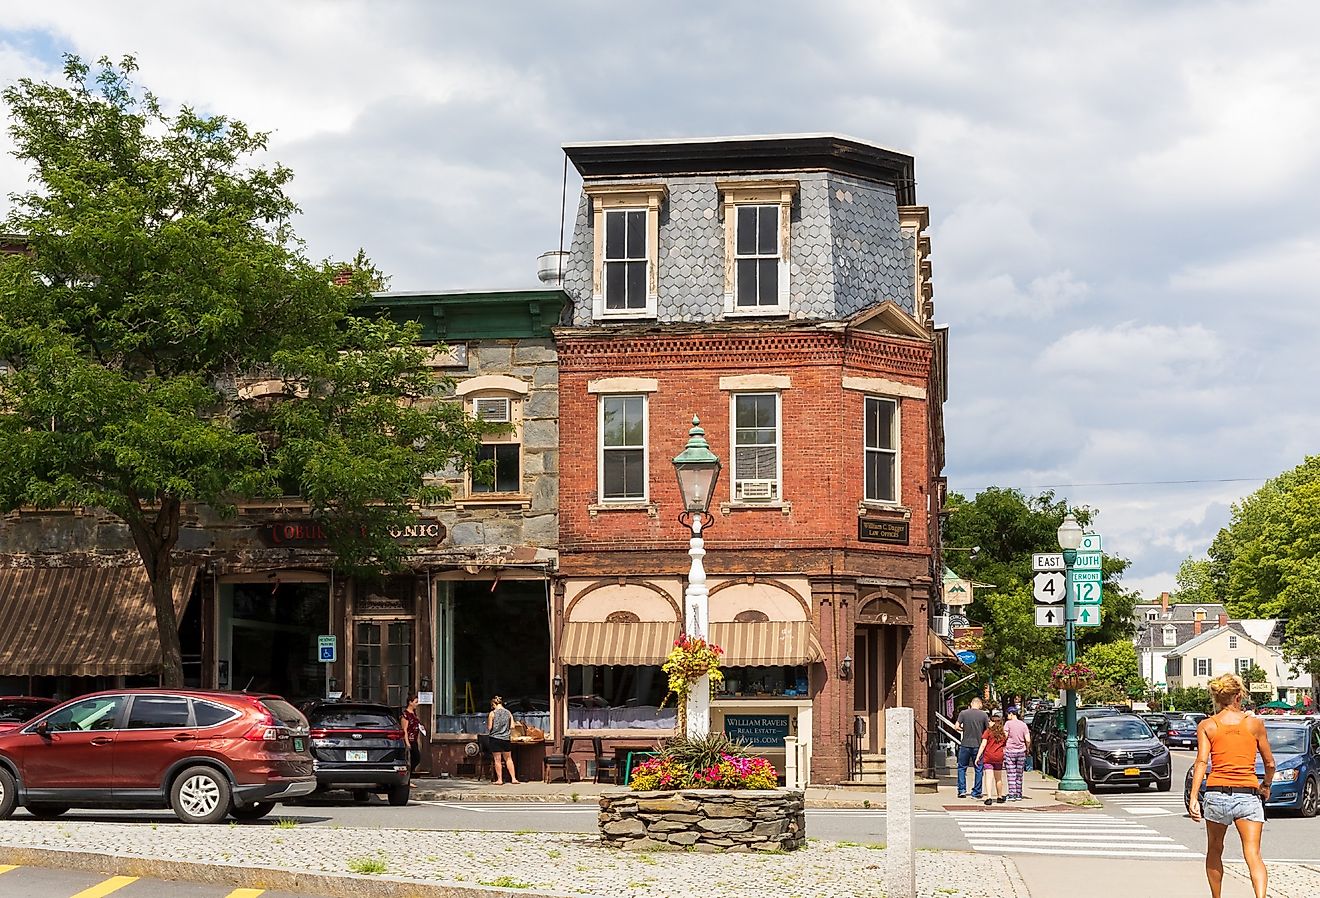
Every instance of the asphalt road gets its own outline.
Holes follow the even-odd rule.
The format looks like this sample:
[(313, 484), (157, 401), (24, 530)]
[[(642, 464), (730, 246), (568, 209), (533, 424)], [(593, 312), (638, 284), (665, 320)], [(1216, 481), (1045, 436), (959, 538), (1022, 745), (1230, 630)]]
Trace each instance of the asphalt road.
[(105, 898), (109, 896), (116, 898), (314, 898), (310, 896), (255, 889), (125, 877), (71, 870), (24, 867), (7, 868), (0, 864), (0, 898)]

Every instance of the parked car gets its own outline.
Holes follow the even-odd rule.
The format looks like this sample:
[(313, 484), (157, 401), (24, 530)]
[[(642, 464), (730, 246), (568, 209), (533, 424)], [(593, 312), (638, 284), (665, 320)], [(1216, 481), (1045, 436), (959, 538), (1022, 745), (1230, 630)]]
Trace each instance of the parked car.
[(1043, 769), (1043, 765), (1046, 731), (1057, 726), (1054, 722), (1054, 715), (1062, 713), (1058, 709), (1049, 708), (1038, 711), (1029, 725), (1031, 740), (1030, 752), (1034, 766), (1038, 769)]
[(19, 696), (0, 697), (0, 733), (7, 732), (17, 728), (40, 713), (59, 704), (55, 700), (47, 698)]
[(1165, 715), (1158, 713), (1141, 713), (1139, 715), (1152, 729), (1156, 737), (1162, 740), (1169, 727), (1169, 720)]
[[(1047, 725), (1040, 730), (1041, 742), (1039, 752), (1040, 768), (1043, 773), (1061, 776), (1065, 766), (1066, 744), (1066, 718), (1065, 709), (1060, 708), (1054, 710)], [(1093, 717), (1104, 717), (1118, 715), (1118, 711), (1108, 706), (1084, 706), (1077, 709), (1077, 715), (1079, 723), (1079, 736), (1081, 729), (1081, 721)]]
[(1147, 785), (1152, 783), (1163, 793), (1171, 790), (1172, 765), (1169, 751), (1156, 737), (1150, 726), (1139, 716), (1132, 714), (1092, 715), (1079, 721), (1079, 765), (1082, 776), (1088, 786), (1130, 784)]
[(1188, 714), (1170, 718), (1168, 728), (1162, 739), (1168, 747), (1182, 747), (1195, 748), (1197, 743), (1197, 726), (1199, 722), (1205, 715), (1197, 717)]
[(367, 801), (372, 792), (387, 794), (390, 805), (401, 806), (408, 804), (410, 796), (409, 752), (401, 720), (389, 706), (362, 702), (318, 702), (308, 707), (311, 743), (318, 791), (349, 789), (357, 801)]
[[(1270, 796), (1265, 803), (1266, 810), (1283, 810), (1296, 811), (1301, 817), (1314, 818), (1320, 811), (1320, 721), (1313, 717), (1265, 719), (1266, 735), (1276, 762), (1276, 770), (1271, 786)], [(1189, 807), (1194, 766), (1186, 774), (1184, 786), (1184, 804)], [(1263, 763), (1257, 758), (1256, 772), (1259, 777), (1264, 775)]]
[(0, 737), (0, 819), (8, 818), (18, 806), (39, 818), (54, 818), (74, 807), (169, 808), (185, 823), (214, 823), (229, 815), (241, 820), (257, 819), (269, 813), (277, 802), (308, 794), (317, 786), (308, 749), (306, 719), (279, 696), (183, 690), (148, 689), (103, 692), (71, 700), (45, 712)]

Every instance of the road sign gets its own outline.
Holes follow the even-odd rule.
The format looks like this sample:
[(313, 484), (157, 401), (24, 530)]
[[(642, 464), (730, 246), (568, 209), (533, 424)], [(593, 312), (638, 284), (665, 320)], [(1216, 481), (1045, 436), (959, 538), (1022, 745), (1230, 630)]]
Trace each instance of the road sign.
[(1064, 556), (1060, 553), (1038, 553), (1032, 555), (1033, 566), (1033, 570), (1038, 572), (1051, 571), (1061, 571), (1065, 570), (1065, 565)]
[(1074, 606), (1099, 606), (1102, 602), (1102, 583), (1093, 581), (1074, 581), (1071, 585)]
[(337, 637), (333, 635), (321, 635), (317, 637), (318, 645), (318, 660), (325, 663), (334, 663), (337, 659)]
[(1102, 572), (1098, 570), (1079, 570), (1075, 568), (1071, 572), (1071, 579), (1073, 583), (1088, 582), (1101, 582), (1103, 578)]
[(1083, 552), (1079, 551), (1073, 564), (1074, 569), (1091, 569), (1098, 570), (1102, 568), (1102, 552)]
[(1035, 622), (1037, 627), (1064, 627), (1064, 613), (1061, 607), (1053, 605), (1035, 605)]
[(976, 661), (978, 656), (975, 652), (969, 651), (960, 651), (955, 654), (962, 663), (970, 665)]
[(1101, 624), (1101, 608), (1094, 606), (1087, 606), (1076, 609), (1076, 613), (1075, 626), (1084, 627), (1099, 627)]
[(1082, 539), (1081, 545), (1079, 547), (1079, 552), (1099, 552), (1102, 548), (1102, 543), (1100, 534), (1096, 533), (1084, 533)]
[(1036, 601), (1045, 604), (1056, 604), (1064, 601), (1066, 583), (1064, 574), (1060, 572), (1041, 572), (1035, 574), (1033, 578), (1033, 594)]

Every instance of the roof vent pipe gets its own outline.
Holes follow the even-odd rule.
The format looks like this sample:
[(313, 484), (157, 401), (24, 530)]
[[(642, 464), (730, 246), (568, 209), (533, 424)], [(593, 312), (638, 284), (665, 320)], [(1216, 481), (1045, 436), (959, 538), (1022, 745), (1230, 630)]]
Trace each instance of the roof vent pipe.
[(567, 263), (568, 255), (566, 251), (553, 250), (542, 253), (538, 258), (538, 279), (548, 287), (562, 287), (565, 267)]

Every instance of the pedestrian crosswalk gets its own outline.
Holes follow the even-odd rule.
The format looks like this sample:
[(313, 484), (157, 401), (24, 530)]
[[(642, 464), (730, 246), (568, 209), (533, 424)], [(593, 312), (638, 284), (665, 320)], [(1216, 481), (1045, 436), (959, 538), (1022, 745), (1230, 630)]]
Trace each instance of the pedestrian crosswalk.
[(1041, 854), (1092, 857), (1183, 859), (1201, 858), (1200, 854), (1140, 823), (1103, 814), (1009, 810), (950, 812), (973, 849), (979, 852)]
[(1121, 809), (1129, 815), (1143, 817), (1177, 816), (1185, 813), (1184, 799), (1180, 793), (1171, 793), (1103, 795), (1103, 801), (1107, 806)]

